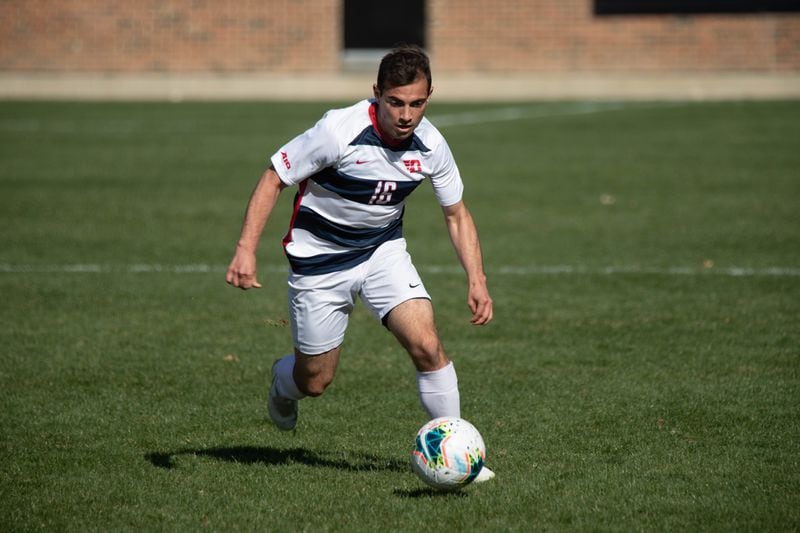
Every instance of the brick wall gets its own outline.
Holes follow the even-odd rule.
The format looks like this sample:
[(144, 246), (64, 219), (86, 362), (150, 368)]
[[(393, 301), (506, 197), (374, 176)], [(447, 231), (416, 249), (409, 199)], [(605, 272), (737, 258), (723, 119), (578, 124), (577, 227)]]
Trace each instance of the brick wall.
[[(0, 0), (0, 71), (141, 72), (336, 72), (341, 68), (342, 0)], [(739, 15), (594, 17), (591, 0), (428, 0), (428, 46), (438, 71), (464, 72), (625, 71), (800, 71), (800, 15), (773, 14)]]
[(715, 70), (800, 71), (800, 15), (775, 14), (674, 16), (670, 15), (595, 17), (592, 0), (557, 0), (518, 2), (513, 0), (478, 1), (474, 0), (431, 0), (429, 4), (432, 23), (429, 28), (429, 41), (440, 68), (468, 71), (563, 71), (567, 70), (592, 71), (631, 70), (639, 71), (698, 70)]
[(338, 68), (341, 37), (340, 0), (130, 0), (0, 0), (0, 70), (31, 71), (101, 71), (124, 72), (155, 71), (186, 72), (219, 71), (330, 71)]

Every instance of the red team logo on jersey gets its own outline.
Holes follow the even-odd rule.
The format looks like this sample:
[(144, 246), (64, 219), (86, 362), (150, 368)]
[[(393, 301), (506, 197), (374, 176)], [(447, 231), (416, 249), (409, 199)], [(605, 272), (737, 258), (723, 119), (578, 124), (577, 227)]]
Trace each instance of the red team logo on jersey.
[(288, 155), (286, 152), (281, 151), (280, 153), (282, 158), (282, 160), (287, 170), (291, 169), (291, 164), (289, 160)]
[(409, 173), (418, 173), (422, 171), (421, 161), (414, 159), (410, 160), (403, 160), (404, 165)]

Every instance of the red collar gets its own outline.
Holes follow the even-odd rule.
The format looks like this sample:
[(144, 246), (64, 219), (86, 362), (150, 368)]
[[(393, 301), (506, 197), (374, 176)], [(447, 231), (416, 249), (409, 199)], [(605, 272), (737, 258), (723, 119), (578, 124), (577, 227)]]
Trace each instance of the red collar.
[(392, 139), (382, 131), (382, 130), (377, 119), (377, 102), (373, 102), (369, 108), (369, 114), (373, 127), (381, 140), (385, 144), (393, 148), (397, 147), (404, 142), (404, 140), (396, 141)]

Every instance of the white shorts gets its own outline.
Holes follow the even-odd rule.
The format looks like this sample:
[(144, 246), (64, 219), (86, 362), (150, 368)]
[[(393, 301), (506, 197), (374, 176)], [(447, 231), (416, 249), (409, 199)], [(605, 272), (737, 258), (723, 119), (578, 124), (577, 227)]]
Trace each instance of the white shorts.
[(381, 245), (368, 260), (350, 269), (321, 275), (298, 275), (290, 272), (288, 280), (289, 313), (295, 347), (303, 354), (312, 355), (324, 353), (342, 344), (350, 315), (358, 295), (377, 319), (383, 320), (394, 307), (408, 300), (418, 298), (430, 299), (406, 249), (406, 241), (402, 238), (389, 241)]

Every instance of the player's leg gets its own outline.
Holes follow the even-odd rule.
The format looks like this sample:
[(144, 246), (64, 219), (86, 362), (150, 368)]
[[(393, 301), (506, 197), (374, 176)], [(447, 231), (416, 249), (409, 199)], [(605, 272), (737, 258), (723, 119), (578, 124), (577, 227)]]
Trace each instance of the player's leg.
[(450, 362), (445, 353), (440, 341), (434, 322), (432, 305), (429, 299), (423, 298), (412, 298), (394, 307), (384, 318), (385, 325), (395, 336), (409, 354), (417, 370), (421, 372), (431, 372), (441, 369)]
[[(408, 352), (417, 368), (417, 379), (421, 402), (431, 418), (442, 416), (453, 416), (460, 417), (460, 400), (457, 377), (452, 363), (447, 357), (442, 347), (435, 325), (432, 305), (429, 300), (419, 298), (406, 301), (392, 309), (385, 319), (385, 323)], [(480, 483), (493, 479), (495, 475), (493, 471), (484, 465), (473, 482)]]
[(422, 406), (432, 418), (445, 415), (456, 416), (460, 415), (460, 401), (455, 370), (443, 349), (434, 322), (433, 309), (427, 292), (409, 256), (404, 238), (383, 243), (368, 262), (368, 272), (362, 287), (362, 297), (365, 303), (394, 335), (409, 354), (417, 370), (417, 380)]
[[(460, 416), (460, 396), (455, 368), (443, 349), (435, 324), (433, 308), (430, 299), (407, 252), (403, 238), (382, 245), (370, 261), (370, 273), (363, 284), (362, 295), (365, 303), (395, 336), (409, 354), (417, 370), (417, 381), (421, 404), (431, 419), (441, 416)], [(474, 482), (482, 482), (494, 478), (494, 473), (484, 465)]]
[(294, 354), (288, 355), (276, 361), (273, 366), (273, 378), (277, 395), (282, 397), (299, 400), (308, 396), (316, 397), (321, 395), (334, 378), (341, 351), (341, 346), (324, 353), (315, 355), (305, 355), (297, 349)]
[(340, 346), (330, 351), (312, 356), (304, 354), (296, 350), (295, 354), (288, 355), (276, 361), (272, 368), (272, 381), (268, 398), (268, 410), (271, 418), (278, 428), (285, 430), (291, 430), (297, 425), (298, 401), (308, 396), (320, 396), (333, 380), (341, 351)]
[(338, 364), (341, 352), (341, 346), (340, 346), (321, 354), (311, 355), (304, 354), (297, 350), (295, 352), (295, 363), (293, 373), (293, 377), (298, 389), (305, 395), (315, 397), (320, 396), (330, 384), (333, 381)]
[(316, 276), (299, 276), (292, 274), (289, 278), (289, 313), (296, 353), (281, 358), (273, 365), (272, 380), (268, 400), (268, 410), (271, 418), (278, 428), (285, 430), (293, 429), (297, 423), (298, 401), (308, 396), (320, 396), (333, 380), (338, 363), (349, 316), (354, 304), (355, 294), (347, 272), (337, 272), (332, 274)]
[(442, 416), (460, 416), (460, 397), (456, 372), (454, 366), (445, 353), (436, 330), (431, 302), (423, 298), (416, 298), (405, 301), (393, 308), (384, 319), (385, 324), (409, 354), (417, 370), (417, 383), (421, 403), (431, 419)]

